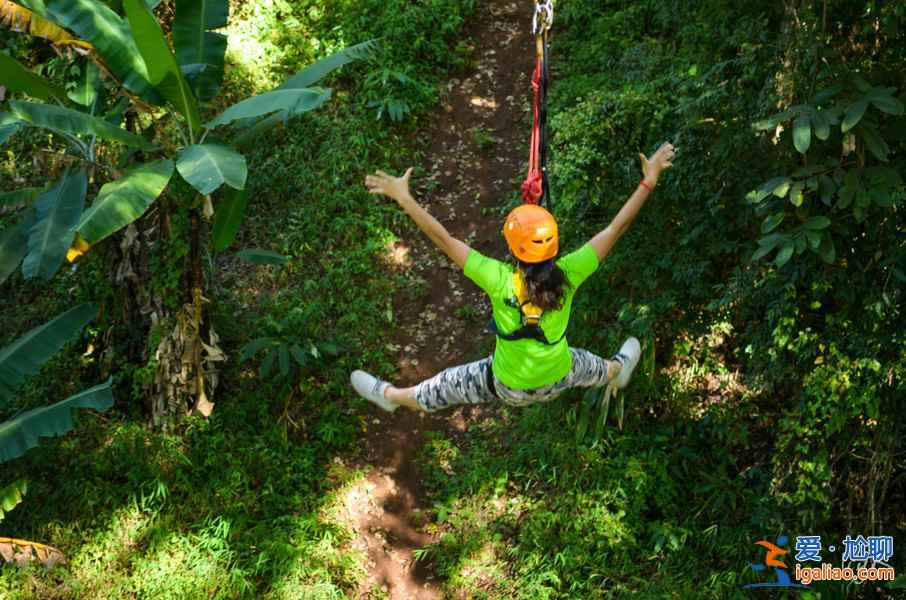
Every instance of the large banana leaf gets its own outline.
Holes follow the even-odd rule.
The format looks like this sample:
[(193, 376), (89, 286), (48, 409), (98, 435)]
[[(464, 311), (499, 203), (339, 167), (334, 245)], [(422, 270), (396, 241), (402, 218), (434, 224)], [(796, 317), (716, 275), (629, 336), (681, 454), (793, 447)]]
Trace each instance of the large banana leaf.
[(0, 488), (0, 521), (2, 521), (6, 514), (21, 502), (27, 490), (27, 483), (25, 479), (20, 479), (7, 486)]
[[(79, 80), (75, 88), (71, 91), (67, 93), (68, 98), (78, 104), (87, 107), (92, 107), (101, 95), (103, 89), (103, 85), (100, 78), (100, 68), (93, 62), (84, 62)], [(94, 113), (94, 109), (90, 112)]]
[(165, 189), (173, 173), (174, 165), (171, 160), (160, 160), (155, 162), (142, 164), (131, 170), (115, 181), (105, 184), (90, 207), (82, 216), (76, 228), (84, 240), (91, 244), (95, 244), (138, 219)]
[(171, 51), (158, 22), (143, 0), (124, 0), (124, 5), (136, 44), (147, 65), (149, 80), (174, 107), (185, 117), (192, 132), (196, 132), (202, 127), (197, 101)]
[(14, 31), (26, 32), (30, 35), (46, 39), (54, 45), (60, 47), (71, 47), (82, 53), (90, 52), (92, 46), (88, 43), (74, 37), (64, 29), (37, 15), (31, 11), (8, 0), (0, 0), (0, 25)]
[(213, 226), (212, 239), (215, 250), (222, 251), (231, 245), (245, 216), (249, 195), (247, 188), (242, 190), (227, 189), (222, 200), (218, 203)]
[(17, 132), (25, 126), (26, 123), (8, 113), (0, 112), (0, 144), (4, 143)]
[(91, 388), (55, 404), (39, 408), (23, 413), (12, 419), (0, 424), (0, 463), (8, 461), (23, 455), (27, 450), (37, 445), (41, 437), (50, 437), (65, 434), (74, 427), (72, 410), (80, 408), (104, 411), (113, 405), (112, 378), (105, 383)]
[(192, 84), (198, 98), (206, 102), (216, 96), (222, 82), (224, 71), (224, 58), (227, 45), (226, 36), (208, 30), (224, 27), (228, 24), (229, 10), (229, 0), (181, 0), (176, 3), (176, 14), (172, 29), (173, 40), (179, 65), (184, 68), (201, 70)]
[(87, 191), (87, 175), (84, 167), (74, 171), (67, 171), (61, 177), (58, 184), (40, 196), (35, 206), (34, 222), (29, 232), (27, 253), (23, 261), (23, 275), (28, 278), (41, 277), (49, 280), (59, 269), (72, 242), (75, 234), (74, 228), (82, 215)]
[(369, 57), (378, 45), (372, 39), (365, 42), (348, 47), (314, 63), (301, 71), (282, 84), (278, 89), (295, 89), (308, 88), (334, 70), (351, 62)]
[(233, 189), (244, 189), (247, 176), (247, 165), (245, 157), (229, 147), (218, 144), (207, 143), (199, 145), (192, 145), (181, 150), (177, 158), (176, 167), (182, 177), (203, 195), (209, 195), (225, 183)]
[(144, 138), (127, 131), (100, 118), (67, 108), (46, 104), (13, 101), (9, 103), (14, 115), (34, 126), (46, 128), (61, 133), (76, 135), (95, 135), (100, 138), (147, 150), (152, 150), (156, 147)]
[(125, 87), (152, 103), (159, 104), (161, 99), (149, 82), (147, 68), (135, 44), (128, 24), (108, 6), (96, 0), (16, 0), (21, 4), (27, 7), (39, 15), (75, 33), (79, 38), (91, 42), (114, 75), (121, 80)]
[(3, 230), (0, 234), (0, 285), (18, 268), (27, 251), (28, 232), (33, 223), (34, 215), (33, 211), (29, 211), (20, 222)]
[[(277, 90), (307, 88), (334, 70), (353, 61), (366, 58), (373, 52), (377, 45), (374, 41), (367, 41), (344, 49), (314, 63), (301, 71), (281, 85)], [(280, 112), (256, 121), (252, 118), (248, 123), (240, 124), (241, 130), (230, 142), (238, 148), (244, 149), (257, 137), (287, 119), (288, 115), (284, 112)]]
[(207, 129), (230, 123), (237, 120), (258, 117), (277, 112), (285, 112), (288, 118), (317, 108), (324, 104), (331, 96), (331, 90), (322, 88), (303, 88), (301, 89), (277, 90), (249, 98), (231, 106), (206, 125)]
[(55, 98), (63, 102), (67, 101), (66, 91), (34, 73), (6, 54), (0, 52), (0, 84), (15, 92), (23, 92), (35, 98), (47, 101)]
[(92, 304), (81, 304), (59, 315), (50, 321), (31, 330), (6, 347), (0, 349), (0, 402), (5, 404), (25, 378), (38, 372), (42, 364), (57, 352), (67, 343), (76, 337), (85, 325), (95, 318), (98, 309)]

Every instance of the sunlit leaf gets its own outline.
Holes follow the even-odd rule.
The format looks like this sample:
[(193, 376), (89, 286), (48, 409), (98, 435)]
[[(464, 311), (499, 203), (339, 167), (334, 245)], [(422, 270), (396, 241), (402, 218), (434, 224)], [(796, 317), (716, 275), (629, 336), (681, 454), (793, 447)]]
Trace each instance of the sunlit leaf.
[(240, 190), (245, 188), (247, 173), (247, 166), (245, 157), (231, 148), (219, 144), (207, 143), (198, 145), (193, 145), (183, 149), (178, 156), (176, 167), (182, 177), (203, 195), (209, 195), (225, 183), (232, 188)]
[(792, 185), (790, 189), (789, 196), (790, 201), (794, 206), (798, 207), (802, 205), (804, 200), (804, 195), (803, 191), (804, 185), (802, 182), (797, 182)]
[(6, 514), (18, 505), (22, 500), (27, 491), (27, 480), (20, 479), (0, 489), (0, 521), (2, 521)]
[(182, 68), (190, 67), (198, 72), (191, 85), (201, 101), (208, 101), (216, 96), (222, 81), (224, 72), (224, 58), (228, 39), (222, 34), (211, 31), (227, 26), (229, 13), (229, 0), (178, 0), (176, 4), (176, 13), (172, 29), (177, 61)]
[(316, 109), (325, 103), (331, 96), (331, 90), (319, 88), (305, 88), (301, 89), (278, 90), (252, 97), (235, 104), (206, 124), (207, 129), (230, 123), (237, 120), (263, 116), (280, 111), (285, 111), (288, 116), (293, 116)]
[(75, 229), (89, 244), (95, 244), (133, 222), (143, 215), (148, 208), (167, 186), (173, 173), (174, 165), (171, 160), (161, 160), (153, 162), (141, 164), (126, 173), (119, 179), (105, 184), (92, 204), (84, 214)]
[(198, 131), (201, 127), (201, 120), (197, 101), (177, 62), (155, 17), (143, 0), (124, 0), (124, 5), (136, 44), (147, 66), (149, 80), (186, 120), (191, 131)]
[(100, 77), (100, 70), (94, 62), (86, 62), (83, 66), (79, 81), (75, 89), (67, 93), (70, 100), (83, 106), (90, 107), (94, 104), (99, 95), (99, 91), (102, 87), (102, 83)]

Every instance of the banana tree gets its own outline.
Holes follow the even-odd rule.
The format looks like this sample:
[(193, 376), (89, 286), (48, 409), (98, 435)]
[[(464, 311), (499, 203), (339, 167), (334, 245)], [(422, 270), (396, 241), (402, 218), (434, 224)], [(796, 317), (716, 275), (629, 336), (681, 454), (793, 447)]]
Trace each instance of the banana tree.
[[(36, 194), (34, 189), (22, 190), (21, 204), (28, 204), (25, 195), (37, 196), (15, 224), (0, 233), (0, 284), (20, 266), (24, 278), (52, 279), (66, 260), (76, 261), (94, 246), (125, 228), (131, 228), (165, 197), (174, 201), (158, 207), (163, 212), (175, 206), (187, 215), (189, 255), (182, 310), (168, 318), (177, 323), (154, 355), (161, 367), (152, 392), (152, 410), (155, 416), (176, 415), (189, 406), (207, 414), (214, 385), (205, 379), (218, 355), (216, 336), (204, 319), (202, 255), (211, 243), (216, 250), (229, 248), (243, 220), (249, 199), (246, 188), (248, 168), (242, 149), (275, 125), (324, 105), (331, 98), (331, 90), (313, 85), (341, 65), (367, 56), (373, 48), (372, 41), (352, 46), (314, 64), (271, 91), (243, 100), (206, 120), (206, 103), (216, 97), (223, 79), (226, 36), (214, 31), (227, 25), (229, 0), (176, 0), (171, 35), (166, 34), (152, 11), (157, 2), (142, 0), (103, 3), (97, 0), (17, 0), (18, 5), (85, 42), (92, 50), (84, 62), (76, 92), (67, 92), (0, 52), (0, 84), (21, 97), (8, 102), (8, 110), (0, 113), (0, 143), (28, 127), (52, 131), (65, 147), (67, 166), (56, 180)], [(213, 218), (213, 232), (209, 240), (202, 223)], [(182, 367), (184, 355), (193, 357), (190, 370)]]

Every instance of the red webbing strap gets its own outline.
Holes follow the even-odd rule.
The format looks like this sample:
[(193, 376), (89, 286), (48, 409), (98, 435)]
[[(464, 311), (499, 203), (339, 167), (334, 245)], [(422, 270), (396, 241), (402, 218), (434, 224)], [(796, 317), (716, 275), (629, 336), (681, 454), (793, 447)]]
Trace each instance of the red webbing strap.
[(539, 56), (536, 60), (536, 65), (532, 79), (533, 101), (533, 125), (530, 142), (530, 152), (527, 177), (522, 185), (522, 195), (524, 203), (537, 204), (543, 195), (543, 175), (539, 166), (540, 148), (540, 103), (542, 68), (543, 57)]

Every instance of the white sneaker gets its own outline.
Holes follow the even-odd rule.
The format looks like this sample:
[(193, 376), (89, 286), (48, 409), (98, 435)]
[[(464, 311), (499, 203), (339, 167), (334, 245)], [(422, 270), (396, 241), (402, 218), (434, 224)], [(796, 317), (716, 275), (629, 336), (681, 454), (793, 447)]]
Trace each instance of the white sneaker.
[(385, 398), (384, 392), (389, 387), (389, 383), (376, 378), (368, 373), (361, 370), (356, 370), (351, 373), (350, 380), (353, 387), (360, 396), (375, 404), (387, 412), (391, 412), (397, 409), (398, 405)]
[(613, 379), (612, 385), (619, 390), (625, 388), (628, 384), (634, 369), (639, 361), (641, 353), (641, 349), (639, 341), (634, 337), (630, 337), (624, 343), (617, 354), (613, 355), (613, 359), (621, 364), (621, 369), (618, 375)]

